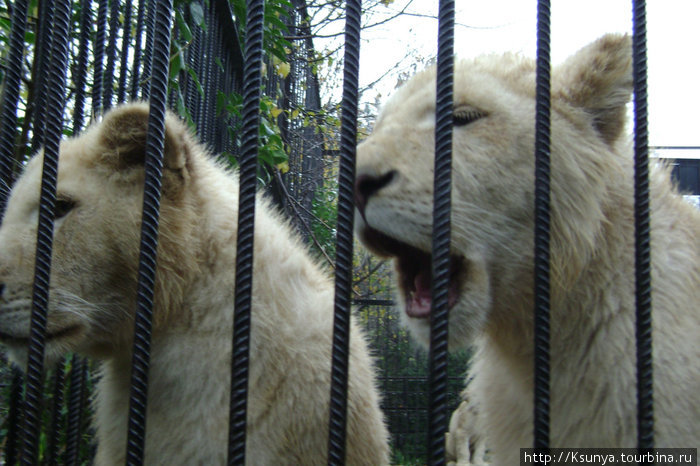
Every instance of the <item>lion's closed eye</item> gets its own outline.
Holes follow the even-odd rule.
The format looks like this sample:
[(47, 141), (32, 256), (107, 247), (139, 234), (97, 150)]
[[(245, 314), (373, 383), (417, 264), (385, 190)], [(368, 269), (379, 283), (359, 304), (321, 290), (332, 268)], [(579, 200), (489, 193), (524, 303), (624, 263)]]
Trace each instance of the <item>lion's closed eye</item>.
[(462, 106), (454, 109), (453, 115), (453, 126), (465, 126), (487, 115), (483, 112), (470, 106)]

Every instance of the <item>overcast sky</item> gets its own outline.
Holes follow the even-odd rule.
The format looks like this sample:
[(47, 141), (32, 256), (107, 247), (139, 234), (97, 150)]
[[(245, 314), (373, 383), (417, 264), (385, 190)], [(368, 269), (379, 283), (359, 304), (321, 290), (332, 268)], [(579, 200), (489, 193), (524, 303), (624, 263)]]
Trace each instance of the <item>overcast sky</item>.
[[(649, 100), (650, 145), (679, 146), (700, 145), (700, 52), (700, 29), (697, 25), (700, 15), (700, 0), (651, 0), (647, 2), (648, 30)], [(455, 50), (458, 56), (469, 57), (491, 52), (518, 51), (534, 58), (536, 47), (536, 0), (531, 0), (457, 0)], [(552, 59), (555, 65), (583, 46), (608, 32), (631, 32), (631, 1), (615, 0), (552, 0)], [(394, 20), (388, 26), (364, 30), (362, 39), (360, 87), (372, 83), (385, 73), (388, 67), (399, 61), (410, 51), (415, 56), (431, 57), (436, 55), (437, 20), (405, 15)], [(412, 0), (407, 12), (435, 16), (437, 11), (438, 0)], [(396, 83), (396, 76), (388, 76), (375, 87), (381, 101), (385, 101)], [(408, 0), (396, 0), (386, 9), (388, 14), (404, 6)], [(404, 66), (413, 60), (406, 59)], [(365, 99), (372, 98), (371, 93)]]

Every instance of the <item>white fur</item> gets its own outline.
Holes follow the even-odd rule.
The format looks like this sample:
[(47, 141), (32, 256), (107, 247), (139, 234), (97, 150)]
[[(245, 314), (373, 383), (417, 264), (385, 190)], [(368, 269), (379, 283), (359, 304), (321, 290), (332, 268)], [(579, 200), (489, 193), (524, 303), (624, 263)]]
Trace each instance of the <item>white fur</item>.
[[(149, 381), (145, 453), (146, 464), (225, 464), (227, 454), (238, 196), (238, 177), (215, 163), (174, 116), (167, 117), (158, 263)], [(125, 455), (133, 325), (143, 180), (143, 158), (148, 110), (143, 104), (118, 107), (80, 137), (62, 142), (57, 195), (75, 200), (76, 206), (56, 223), (48, 331), (47, 354), (50, 360), (70, 350), (103, 360), (95, 398), (97, 438), (97, 465), (123, 464)], [(247, 464), (327, 464), (327, 455), (333, 309), (333, 284), (266, 201), (259, 197), (256, 212), (252, 317), (246, 454)], [(36, 229), (36, 211), (41, 160), (40, 155), (31, 161), (13, 189), (0, 234), (0, 279), (5, 286), (0, 306), (0, 331), (19, 338), (27, 336)], [(348, 414), (347, 463), (366, 465), (388, 464), (388, 436), (380, 409), (372, 364), (362, 330), (352, 321)], [(6, 340), (14, 360), (23, 361), (27, 350), (21, 342)], [(53, 333), (70, 328), (70, 334), (51, 339)]]

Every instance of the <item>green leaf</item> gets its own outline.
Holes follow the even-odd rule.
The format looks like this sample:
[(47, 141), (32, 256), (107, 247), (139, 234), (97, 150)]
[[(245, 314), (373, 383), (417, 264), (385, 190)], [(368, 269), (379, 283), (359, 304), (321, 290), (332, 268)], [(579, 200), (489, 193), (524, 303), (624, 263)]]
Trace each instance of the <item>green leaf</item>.
[(263, 146), (258, 148), (258, 158), (262, 161), (270, 165), (274, 165), (274, 158), (271, 151), (270, 151), (267, 147)]
[(276, 131), (272, 128), (270, 124), (267, 120), (266, 118), (261, 118), (260, 123), (260, 135), (265, 137), (269, 137), (273, 135), (276, 135)]
[(195, 85), (200, 96), (200, 97), (204, 98), (204, 92), (197, 75), (193, 68), (188, 66), (186, 70), (195, 84)]
[(225, 72), (225, 69), (223, 64), (219, 58), (218, 57), (214, 57), (215, 62), (218, 66), (222, 72)]
[(185, 68), (185, 65), (182, 52), (179, 46), (175, 45), (177, 50), (175, 54), (171, 57), (170, 66), (170, 71), (169, 76), (171, 80), (175, 80), (178, 76), (180, 72)]
[(194, 23), (195, 24), (201, 27), (205, 26), (204, 17), (204, 12), (202, 6), (199, 2), (194, 1), (189, 4), (190, 14)]
[(176, 21), (178, 25), (182, 39), (187, 43), (191, 41), (193, 36), (191, 31), (180, 11), (176, 11)]

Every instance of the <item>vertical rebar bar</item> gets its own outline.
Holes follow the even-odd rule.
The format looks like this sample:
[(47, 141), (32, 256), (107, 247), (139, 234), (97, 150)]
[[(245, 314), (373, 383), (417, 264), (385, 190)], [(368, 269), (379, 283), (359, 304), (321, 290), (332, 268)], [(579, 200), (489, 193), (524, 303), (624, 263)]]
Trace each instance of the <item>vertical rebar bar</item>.
[(51, 465), (57, 464), (58, 454), (58, 448), (60, 433), (64, 417), (62, 413), (64, 401), (65, 377), (65, 369), (67, 358), (62, 358), (61, 362), (55, 367), (52, 379), (53, 389), (53, 401), (51, 413), (51, 421), (49, 431), (47, 437), (47, 448), (45, 453), (46, 459), (46, 464)]
[(637, 408), (638, 448), (645, 449), (654, 448), (653, 386), (652, 329), (651, 262), (650, 233), (649, 173), (648, 156), (647, 60), (646, 27), (646, 5), (644, 0), (633, 0), (633, 63), (634, 85), (634, 121), (635, 173), (634, 177), (635, 219), (635, 290), (636, 306)]
[(82, 432), (83, 414), (85, 405), (86, 393), (85, 384), (87, 376), (87, 362), (82, 358), (73, 354), (71, 361), (70, 384), (70, 389), (68, 403), (68, 414), (66, 438), (66, 447), (64, 464), (72, 466), (79, 464), (80, 450), (80, 444)]
[(550, 271), (549, 267), (550, 253), (550, 76), (550, 0), (539, 0), (537, 5), (537, 53), (536, 76), (535, 169), (535, 239), (534, 260), (535, 264), (534, 345), (534, 448), (549, 449), (550, 363), (549, 358), (550, 305)]
[(21, 370), (13, 365), (12, 370), (12, 378), (9, 397), (10, 403), (7, 421), (8, 425), (7, 435), (5, 441), (5, 449), (4, 464), (11, 465), (15, 465), (19, 458), (19, 450), (20, 434), (22, 422), (22, 413), (24, 412), (23, 397), (23, 376)]
[(165, 117), (167, 97), (172, 7), (172, 0), (159, 0), (155, 6), (153, 37), (148, 132), (146, 142), (144, 191), (137, 292), (134, 335), (126, 458), (127, 465), (139, 465), (143, 463), (146, 432), (146, 421), (149, 366), (154, 293), (156, 272), (156, 264), (165, 128)]
[(230, 414), (228, 461), (229, 465), (245, 464), (246, 428), (252, 292), (253, 280), (254, 224), (258, 158), (259, 113), (261, 94), (263, 53), (264, 19), (264, 0), (247, 0), (246, 40), (245, 44), (242, 145), (243, 149), (239, 163), (240, 175), (237, 246), (232, 358)]
[(146, 32), (146, 40), (143, 58), (143, 74), (141, 82), (141, 98), (144, 99), (150, 97), (150, 90), (154, 48), (154, 33), (156, 10), (158, 3), (156, 0), (147, 0), (147, 8), (145, 20)]
[(98, 0), (98, 10), (97, 14), (95, 38), (93, 44), (93, 51), (94, 67), (93, 78), (92, 101), (92, 115), (95, 117), (102, 114), (102, 100), (104, 84), (104, 67), (103, 63), (105, 52), (105, 43), (107, 27), (108, 0)]
[(354, 223), (354, 186), (357, 133), (358, 93), (361, 17), (361, 0), (347, 0), (346, 8), (343, 96), (341, 106), (340, 158), (339, 162), (335, 289), (330, 402), (328, 465), (344, 464), (346, 449), (346, 431), (348, 376), (352, 283), (353, 233)]
[(48, 75), (51, 64), (51, 50), (53, 37), (53, 33), (51, 25), (53, 21), (54, 4), (54, 0), (49, 0), (39, 4), (39, 16), (40, 20), (37, 24), (37, 37), (35, 45), (33, 70), (32, 75), (34, 79), (33, 100), (28, 102), (28, 107), (33, 108), (32, 114), (33, 120), (32, 124), (33, 134), (30, 153), (36, 153), (44, 142), (46, 113), (46, 88), (48, 84)]
[[(5, 64), (2, 99), (0, 101), (0, 211), (4, 211), (11, 182), (13, 161), (12, 156), (17, 128), (17, 111), (19, 99), (26, 24), (29, 3), (25, 0), (19, 0), (14, 3), (7, 60)], [(23, 407), (22, 391), (23, 379), (20, 369), (13, 367), (9, 400), (8, 425), (4, 456), (5, 464), (15, 464), (18, 458), (19, 429)]]
[[(3, 90), (0, 111), (0, 188), (0, 192), (7, 192), (11, 183), (13, 164), (12, 156), (15, 143), (17, 128), (17, 111), (20, 93), (20, 87), (22, 76), (22, 62), (24, 54), (24, 40), (26, 29), (28, 6), (28, 0), (16, 0), (14, 4), (9, 42), (9, 50), (4, 71)], [(0, 211), (4, 211), (4, 207), (6, 200), (3, 195), (0, 204)]]
[(133, 101), (137, 99), (140, 86), (139, 78), (140, 76), (142, 39), (145, 13), (146, 7), (146, 0), (139, 0), (138, 7), (137, 18), (136, 23), (134, 49), (131, 73), (131, 82), (130, 97)]
[(127, 0), (124, 5), (122, 39), (122, 43), (120, 52), (120, 72), (118, 81), (117, 100), (118, 103), (122, 103), (126, 100), (128, 68), (129, 46), (131, 39), (132, 0)]
[(81, 0), (80, 26), (78, 48), (79, 48), (76, 69), (73, 76), (76, 88), (76, 93), (73, 118), (73, 133), (76, 134), (81, 130), (84, 122), (84, 107), (86, 92), (86, 80), (88, 60), (90, 36), (90, 30), (92, 19), (91, 6), (92, 0)]
[(116, 49), (119, 27), (119, 14), (120, 16), (119, 0), (111, 0), (110, 6), (109, 31), (106, 52), (105, 52), (107, 60), (106, 66), (103, 78), (103, 107), (105, 112), (111, 108), (114, 88), (114, 77), (116, 58)]
[(445, 435), (449, 419), (447, 404), (447, 389), (448, 323), (449, 315), (448, 294), (450, 271), (450, 237), (451, 183), (454, 62), (454, 24), (455, 4), (454, 0), (439, 0), (438, 52), (436, 90), (435, 160), (434, 165), (434, 187), (432, 241), (432, 284), (431, 322), (429, 365), (429, 418), (428, 461), (431, 465), (445, 465)]
[(56, 2), (53, 16), (53, 38), (51, 52), (51, 62), (47, 100), (46, 130), (38, 223), (30, 332), (26, 378), (24, 431), (22, 464), (29, 465), (36, 464), (38, 458), (43, 386), (44, 349), (48, 307), (54, 211), (58, 165), (59, 147), (62, 131), (64, 99), (68, 50), (69, 26), (71, 9), (69, 0)]

